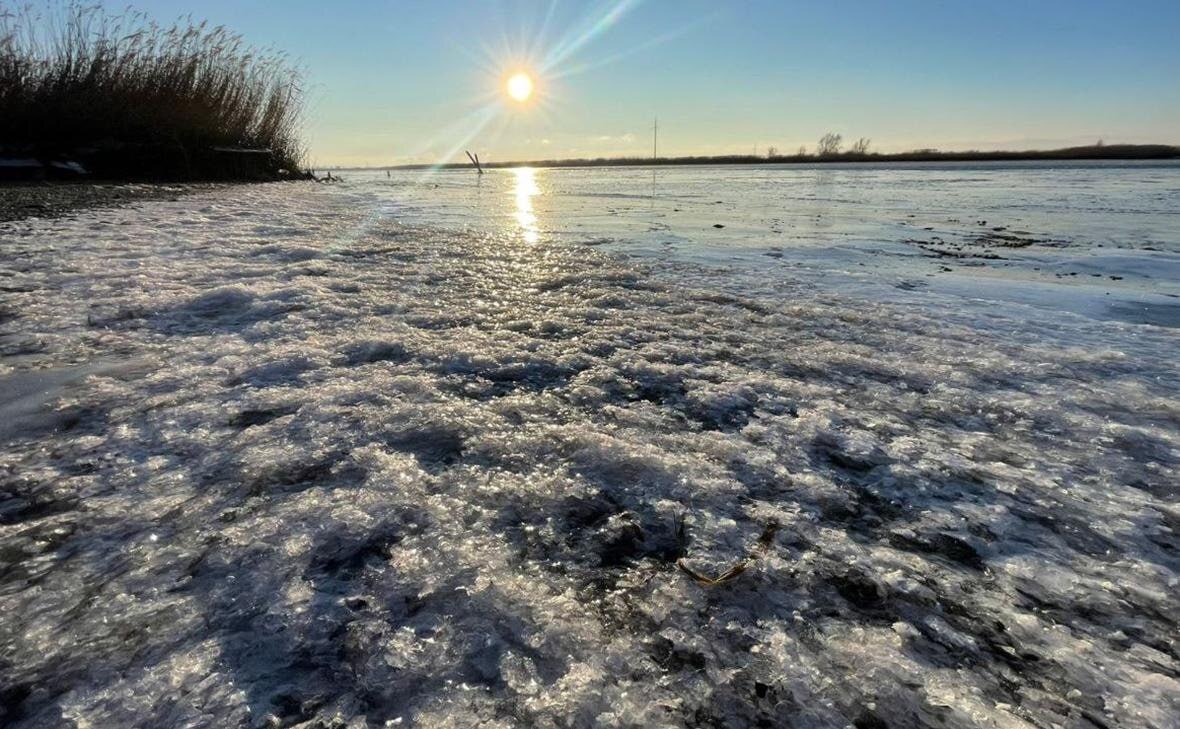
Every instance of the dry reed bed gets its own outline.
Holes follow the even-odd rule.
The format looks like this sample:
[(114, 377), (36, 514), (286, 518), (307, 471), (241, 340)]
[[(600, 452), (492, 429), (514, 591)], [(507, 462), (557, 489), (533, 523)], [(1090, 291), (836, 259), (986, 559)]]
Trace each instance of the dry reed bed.
[(170, 26), (162, 26), (139, 11), (113, 15), (96, 6), (51, 3), (0, 12), (0, 130), (0, 146), (51, 156), (79, 150), (141, 147), (177, 149), (175, 168), (193, 164), (191, 159), (217, 147), (269, 148), (274, 169), (296, 169), (304, 153), (299, 139), (302, 75), (283, 52), (253, 47), (227, 28), (183, 18)]

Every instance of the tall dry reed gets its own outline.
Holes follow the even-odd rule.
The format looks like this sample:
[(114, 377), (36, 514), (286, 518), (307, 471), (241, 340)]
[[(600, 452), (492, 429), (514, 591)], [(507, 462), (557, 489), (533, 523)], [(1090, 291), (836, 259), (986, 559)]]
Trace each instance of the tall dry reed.
[(284, 53), (252, 47), (231, 30), (186, 18), (170, 26), (161, 26), (141, 12), (129, 11), (114, 16), (96, 5), (50, 3), (7, 11), (0, 7), (0, 144), (62, 150), (113, 141), (124, 144), (177, 145), (190, 150), (226, 146), (270, 149), (277, 164), (294, 170), (304, 155), (299, 137), (302, 94), (302, 76)]

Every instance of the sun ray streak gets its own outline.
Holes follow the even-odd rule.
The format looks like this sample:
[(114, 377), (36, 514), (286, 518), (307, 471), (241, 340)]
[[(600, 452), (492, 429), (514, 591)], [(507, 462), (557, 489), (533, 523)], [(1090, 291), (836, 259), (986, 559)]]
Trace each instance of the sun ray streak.
[(721, 13), (712, 13), (650, 39), (644, 42), (603, 58), (571, 66), (557, 73), (548, 74), (551, 80), (559, 80), (600, 68), (636, 54), (671, 41), (696, 29), (705, 25)]
[[(415, 179), (415, 184), (422, 184), (444, 164), (451, 159), (498, 116), (496, 104), (488, 104), (469, 115), (474, 117), (474, 123), (467, 133), (439, 161), (425, 170)], [(381, 220), (387, 217), (393, 209), (386, 203), (380, 203), (373, 206), (369, 211), (357, 224), (337, 237), (339, 245), (347, 247), (365, 235)]]
[(549, 4), (544, 18), (534, 38), (534, 44), (529, 50), (529, 55), (533, 57), (540, 56), (546, 42), (557, 7), (557, 0), (551, 0)]
[(449, 161), (462, 150), (492, 121), (496, 118), (499, 104), (491, 103), (479, 110), (476, 122), (469, 131), (442, 156), (440, 160), (426, 170), (419, 178), (419, 183), (427, 177)]
[(499, 105), (498, 99), (488, 98), (480, 101), (479, 106), (467, 112), (459, 119), (445, 126), (436, 134), (421, 142), (414, 149), (409, 150), (409, 154), (422, 155), (430, 154), (432, 150), (444, 145), (449, 145), (456, 136), (465, 136), (469, 134), (470, 130), (477, 127), (488, 110)]
[(614, 25), (627, 13), (639, 4), (639, 0), (619, 0), (600, 17), (581, 32), (563, 41), (559, 41), (542, 62), (541, 70), (546, 73), (554, 68), (577, 52), (588, 43)]
[[(488, 71), (489, 88), (497, 89), (494, 93), (473, 93), (469, 101), (474, 107), (459, 123), (449, 125), (426, 145), (426, 149), (445, 148), (445, 153), (424, 173), (423, 179), (452, 160), (479, 137), (475, 148), (485, 148), (489, 141), (488, 129), (491, 124), (497, 138), (517, 115), (525, 111), (545, 121), (561, 102), (561, 86), (556, 81), (593, 70), (670, 41), (706, 24), (721, 13), (710, 13), (630, 47), (599, 59), (577, 60), (586, 47), (618, 24), (641, 4), (643, 0), (607, 0), (596, 4), (564, 32), (553, 32), (559, 16), (559, 0), (549, 0), (539, 22), (526, 23), (513, 34), (508, 27), (501, 27), (499, 36), (494, 32), (481, 34), (478, 42), (457, 44), (474, 63)], [(456, 139), (452, 145), (438, 145), (439, 139)]]

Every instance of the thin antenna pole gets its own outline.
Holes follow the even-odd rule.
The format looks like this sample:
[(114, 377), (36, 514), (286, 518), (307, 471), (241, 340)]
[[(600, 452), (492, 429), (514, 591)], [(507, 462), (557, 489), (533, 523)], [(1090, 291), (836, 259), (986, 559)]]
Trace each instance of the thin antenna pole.
[(653, 161), (658, 158), (658, 117), (655, 117), (653, 125)]

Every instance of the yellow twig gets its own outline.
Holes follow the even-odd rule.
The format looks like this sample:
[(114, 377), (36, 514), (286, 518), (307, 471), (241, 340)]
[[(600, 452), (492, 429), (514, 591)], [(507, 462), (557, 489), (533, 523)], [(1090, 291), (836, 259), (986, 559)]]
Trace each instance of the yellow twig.
[(767, 551), (772, 544), (779, 525), (772, 521), (767, 526), (759, 537), (755, 545), (749, 552), (746, 558), (737, 563), (716, 577), (710, 577), (690, 567), (683, 558), (677, 560), (676, 564), (679, 569), (695, 581), (705, 586), (716, 586), (732, 580), (745, 572), (760, 557)]

